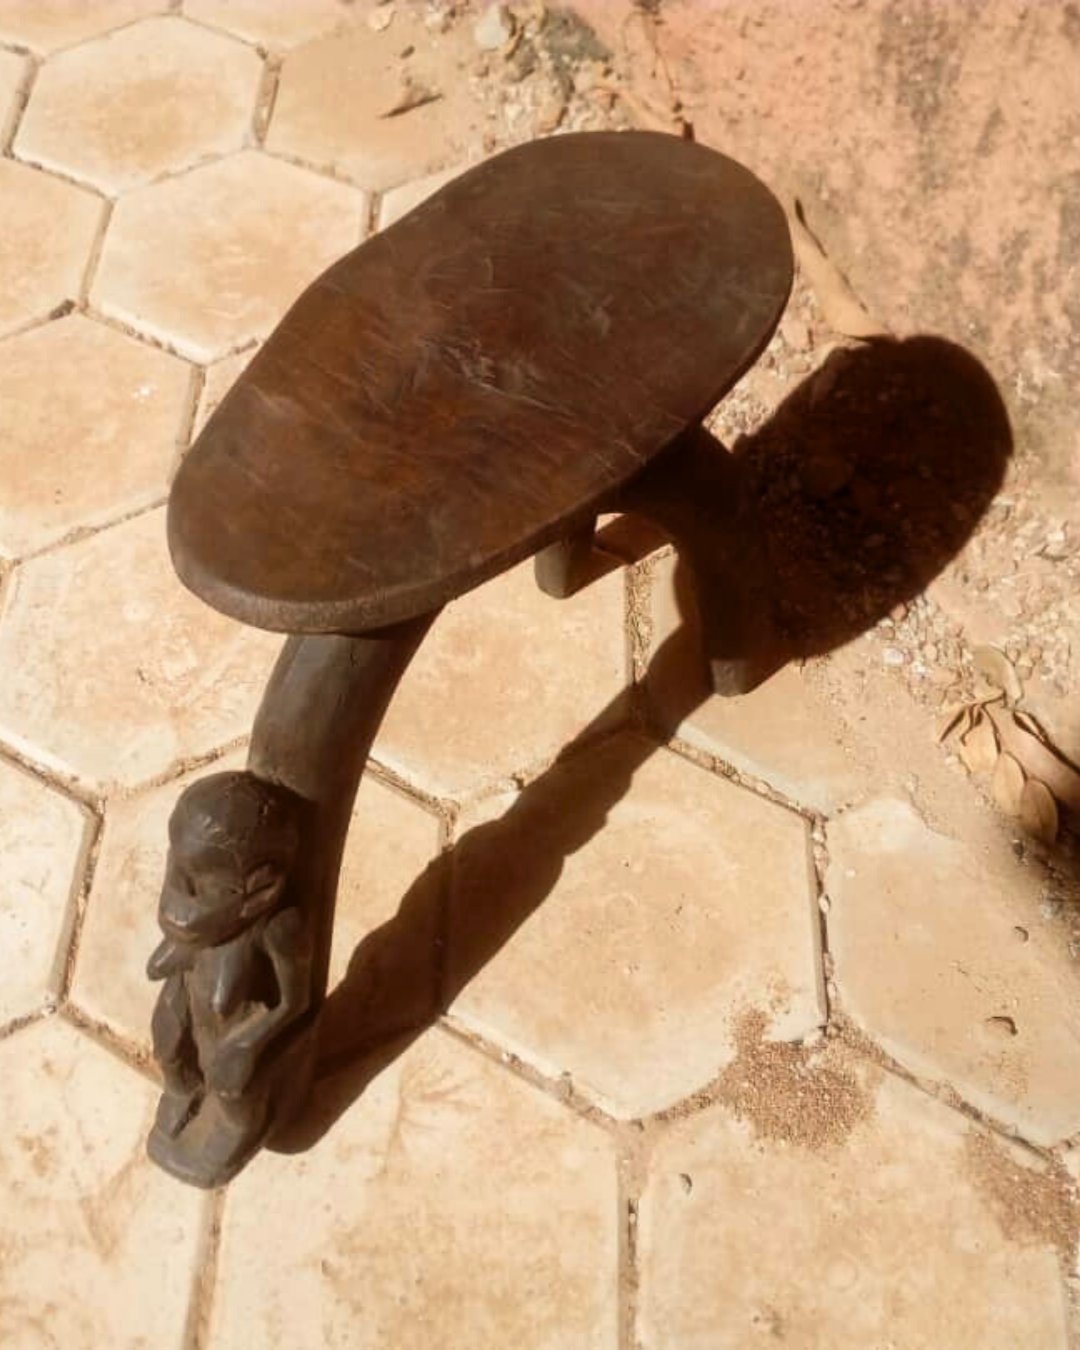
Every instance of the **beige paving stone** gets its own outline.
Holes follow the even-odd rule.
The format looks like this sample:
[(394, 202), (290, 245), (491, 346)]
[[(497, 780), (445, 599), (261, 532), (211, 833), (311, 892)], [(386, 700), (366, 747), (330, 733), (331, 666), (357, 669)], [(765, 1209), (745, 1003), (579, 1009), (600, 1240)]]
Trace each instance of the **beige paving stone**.
[(800, 1038), (824, 1021), (817, 950), (817, 920), (806, 826), (798, 816), (714, 776), (631, 733), (624, 733), (532, 782), (520, 796), (485, 800), (459, 820), (448, 945), (450, 991), (462, 990), (450, 1010), (465, 1023), (554, 1075), (569, 1071), (580, 1089), (620, 1117), (640, 1116), (665, 1108), (713, 1079), (734, 1054), (732, 1022), (747, 1006), (769, 1007), (768, 1036), (777, 1039)]
[[(1059, 1191), (957, 1115), (886, 1075), (872, 1094), (872, 1113), (845, 1138), (814, 1151), (777, 1140), (755, 1138), (750, 1128), (716, 1108), (677, 1125), (656, 1149), (640, 1211), (640, 1342), (644, 1350), (739, 1350), (760, 1344), (855, 1350), (886, 1346), (914, 1350), (1017, 1350), (1021, 1347), (1064, 1350), (1067, 1343), (1063, 1291), (1048, 1213), (1038, 1214), (1043, 1190), (1063, 1209)], [(1025, 1219), (1007, 1198), (1022, 1198), (1027, 1183), (1036, 1207)]]
[(28, 59), (16, 53), (0, 49), (0, 143), (5, 143), (10, 132), (15, 113), (19, 91), (30, 67)]
[(432, 174), (390, 190), (383, 195), (379, 205), (378, 224), (380, 229), (384, 229), (403, 217), (444, 186), (462, 174), (468, 166), (457, 165), (448, 169)]
[(333, 261), (357, 244), (366, 207), (360, 192), (250, 150), (129, 194), (115, 208), (92, 292), (92, 302), (109, 315), (176, 347), (197, 361), (212, 361), (256, 337), (267, 335), (299, 292)]
[(231, 387), (247, 367), (257, 351), (255, 346), (244, 351), (224, 358), (208, 367), (195, 419), (194, 434), (198, 435)]
[[(146, 979), (145, 962), (160, 938), (155, 915), (164, 870), (168, 820), (180, 792), (190, 781), (211, 773), (244, 767), (245, 752), (237, 752), (182, 778), (132, 797), (108, 803), (101, 847), (81, 935), (72, 992), (76, 1006), (148, 1051), (150, 1019), (158, 988)], [(343, 865), (331, 965), (331, 985), (339, 980), (361, 938), (393, 916), (400, 901), (437, 849), (437, 822), (423, 810), (371, 779), (362, 784)], [(335, 1024), (336, 1040), (362, 1039), (375, 1017), (401, 1016), (403, 1001), (418, 991), (393, 988), (393, 975), (401, 973), (405, 956), (428, 961), (427, 1006), (431, 1003), (438, 914), (431, 910), (426, 936), (393, 967), (385, 957), (365, 963), (363, 986), (351, 993)], [(370, 1007), (360, 995), (382, 999), (387, 1006)], [(422, 938), (420, 926), (410, 931), (409, 938)]]
[(35, 1011), (58, 985), (63, 957), (62, 942), (70, 921), (74, 894), (81, 882), (89, 836), (89, 820), (83, 810), (19, 768), (0, 761), (0, 1024)]
[(51, 175), (7, 159), (0, 159), (0, 198), (4, 203), (4, 227), (0, 237), (0, 336), (47, 316), (57, 307), (78, 297), (104, 207), (100, 199)]
[(436, 1029), (383, 1072), (313, 1149), (292, 1157), (261, 1156), (230, 1188), (224, 1215), (209, 1342), (218, 1350), (294, 1350), (339, 1345), (361, 1350), (457, 1350), (461, 1346), (578, 1350), (615, 1346), (618, 1212), (613, 1149), (603, 1133)]
[(764, 781), (798, 803), (828, 813), (859, 794), (873, 779), (867, 772), (862, 747), (853, 742), (818, 670), (788, 665), (749, 694), (724, 699), (707, 692), (696, 614), (687, 576), (670, 555), (655, 563), (651, 597), (652, 653), (664, 646), (663, 658), (651, 667), (648, 683), (649, 698), (662, 725), (695, 746), (719, 757), (731, 766)]
[(88, 38), (162, 10), (166, 7), (161, 0), (95, 0), (91, 5), (82, 0), (0, 0), (0, 40), (27, 47), (38, 53), (46, 53), (81, 42)]
[(564, 602), (545, 596), (536, 586), (529, 561), (452, 603), (437, 620), (405, 676), (376, 742), (375, 757), (435, 795), (454, 796), (500, 780), (553, 754), (603, 713), (608, 723), (622, 719), (626, 669), (621, 569)]
[(164, 511), (159, 509), (23, 565), (9, 581), (0, 626), (0, 735), (21, 752), (101, 788), (142, 783), (189, 757), (204, 754), (246, 733), (281, 639), (243, 627), (220, 616), (183, 589), (173, 575), (164, 539)]
[(90, 182), (108, 193), (118, 194), (148, 179), (193, 165), (201, 159), (239, 149), (250, 126), (262, 69), (261, 59), (249, 47), (174, 17), (160, 17), (131, 26), (52, 57), (40, 71), (18, 133), (14, 152), (21, 158)]
[(274, 50), (283, 49), (307, 40), (353, 20), (357, 10), (353, 0), (185, 0), (184, 11), (188, 16)]
[[(5, 344), (0, 369), (0, 478), (7, 488), (0, 502), (0, 552), (15, 558), (56, 541), (74, 529), (96, 526), (150, 504), (165, 493), (190, 386), (191, 368), (175, 358), (76, 314), (14, 336)], [(63, 397), (57, 398), (57, 381), (62, 381)]]
[(7, 1350), (137, 1348), (151, 1345), (176, 1350), (187, 1344), (186, 1321), (205, 1223), (205, 1197), (168, 1179), (144, 1158), (144, 1141), (151, 1122), (156, 1093), (154, 1087), (58, 1018), (24, 1029), (0, 1043), (0, 1071), (4, 1086), (4, 1128), (0, 1133), (0, 1187), (5, 1198), (0, 1214), (0, 1341)]
[(1074, 961), (1041, 913), (1039, 875), (1003, 857), (986, 858), (977, 847), (930, 830), (906, 802), (886, 797), (852, 810), (828, 826), (829, 935), (843, 1007), (886, 1049), (916, 1074), (948, 1082), (968, 1101), (1036, 1143), (1049, 1145), (1080, 1130), (1080, 991)]
[[(284, 61), (267, 141), (268, 147), (317, 166), (334, 168), (372, 191), (392, 188), (466, 158), (467, 148), (480, 140), (484, 116), (469, 86), (470, 67), (478, 56), (467, 24), (457, 24), (444, 34), (424, 25), (420, 14), (398, 5), (392, 23), (380, 33), (365, 26), (315, 41), (290, 53)], [(404, 100), (423, 98), (425, 94), (437, 96), (401, 115), (388, 115)], [(401, 53), (411, 47), (411, 54), (403, 61)]]

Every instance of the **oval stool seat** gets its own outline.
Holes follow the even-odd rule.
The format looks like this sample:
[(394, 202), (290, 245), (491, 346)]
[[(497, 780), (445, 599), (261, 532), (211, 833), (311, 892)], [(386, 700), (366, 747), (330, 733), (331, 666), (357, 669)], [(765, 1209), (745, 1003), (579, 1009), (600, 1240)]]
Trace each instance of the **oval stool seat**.
[(472, 169), (329, 268), (298, 299), (215, 412), (180, 468), (169, 499), (169, 542), (183, 582), (215, 608), (254, 626), (293, 633), (365, 633), (427, 613), (573, 530), (711, 408), (758, 356), (777, 324), (792, 283), (792, 254), (786, 222), (777, 200), (748, 170), (712, 150), (655, 132), (569, 134), (511, 149)]

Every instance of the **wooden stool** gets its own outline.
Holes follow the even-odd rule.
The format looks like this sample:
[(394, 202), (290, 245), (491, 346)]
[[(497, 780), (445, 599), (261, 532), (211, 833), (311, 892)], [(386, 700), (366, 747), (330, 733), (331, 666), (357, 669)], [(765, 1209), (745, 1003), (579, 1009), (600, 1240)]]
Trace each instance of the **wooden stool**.
[(159, 913), (165, 937), (149, 962), (150, 977), (164, 981), (152, 1027), (166, 1085), (149, 1145), (152, 1158), (178, 1177), (204, 1187), (223, 1184), (303, 1105), (313, 1073), (316, 1021), (324, 998), (339, 865), (361, 771), (393, 691), (441, 606), (534, 553), (538, 583), (552, 596), (570, 594), (588, 561), (597, 513), (626, 510), (650, 518), (672, 536), (694, 580), (714, 687), (729, 694), (751, 688), (771, 631), (760, 545), (735, 462), (699, 423), (761, 352), (779, 320), (793, 279), (790, 240), (781, 206), (747, 170), (715, 152), (671, 137), (642, 132), (565, 135), (513, 149), (469, 171), (326, 271), (294, 305), (209, 421), (178, 472), (169, 503), (169, 543), (180, 579), (211, 606), (248, 624), (289, 634), (255, 721), (247, 771), (209, 775), (182, 793), (170, 823), (170, 853)]

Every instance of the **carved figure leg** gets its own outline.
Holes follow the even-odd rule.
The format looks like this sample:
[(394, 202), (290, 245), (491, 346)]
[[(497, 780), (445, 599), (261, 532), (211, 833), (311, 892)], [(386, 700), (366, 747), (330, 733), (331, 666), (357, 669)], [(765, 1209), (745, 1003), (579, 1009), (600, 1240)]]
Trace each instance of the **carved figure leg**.
[(202, 1080), (194, 1067), (195, 1053), (190, 1014), (183, 978), (176, 973), (167, 978), (155, 1008), (151, 1024), (153, 1052), (163, 1072), (165, 1090), (160, 1100), (154, 1127), (168, 1138), (175, 1138), (197, 1108), (202, 1091)]
[(339, 868), (361, 772), (391, 696), (435, 615), (429, 615), (366, 637), (306, 636), (287, 639), (257, 714), (246, 772), (208, 776), (184, 791), (170, 824), (169, 869), (159, 911), (166, 937), (151, 961), (151, 975), (166, 980), (155, 1015), (155, 1047), (167, 1075), (163, 1112), (150, 1139), (150, 1155), (167, 1170), (192, 1184), (209, 1187), (224, 1184), (304, 1105), (313, 1075), (317, 1018), (325, 995)]
[(786, 658), (773, 619), (767, 558), (751, 495), (745, 490), (739, 462), (706, 429), (699, 427), (687, 433), (620, 493), (616, 508), (646, 517), (671, 537), (692, 577), (700, 614), (704, 650), (713, 689), (720, 695), (747, 693), (776, 671)]

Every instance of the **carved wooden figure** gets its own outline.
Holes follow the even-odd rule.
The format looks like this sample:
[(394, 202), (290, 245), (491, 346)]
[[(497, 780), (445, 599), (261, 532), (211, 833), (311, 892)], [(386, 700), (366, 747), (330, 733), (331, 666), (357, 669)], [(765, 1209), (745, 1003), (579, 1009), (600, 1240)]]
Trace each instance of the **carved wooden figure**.
[(674, 538), (697, 584), (707, 657), (718, 692), (742, 693), (776, 666), (759, 533), (735, 463), (699, 422), (763, 350), (784, 308), (793, 275), (789, 234), (780, 204), (747, 170), (713, 151), (663, 135), (639, 132), (565, 135), (511, 150), (471, 170), (326, 271), (298, 300), (214, 414), (180, 469), (169, 502), (170, 547), (181, 580), (218, 610), (253, 625), (289, 634), (254, 728), (247, 772), (212, 776), (183, 793), (172, 820), (169, 871), (160, 907), (165, 940), (150, 961), (150, 977), (165, 980), (154, 1019), (154, 1044), (166, 1084), (149, 1151), (163, 1167), (200, 1186), (224, 1183), (304, 1101), (325, 985), (338, 870), (359, 777), (392, 692), (440, 607), (534, 553), (539, 584), (552, 595), (568, 595), (588, 561), (597, 513), (629, 509), (652, 519)]

